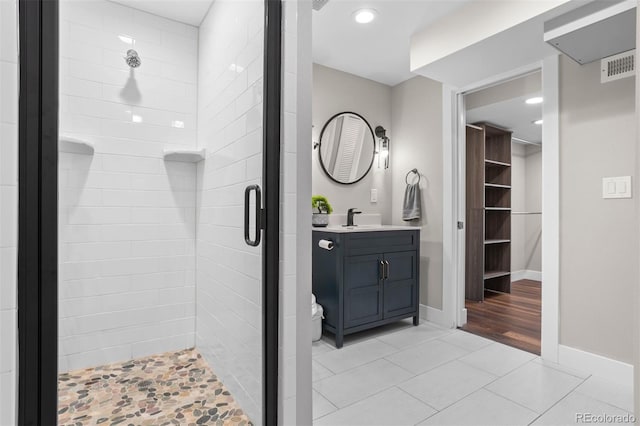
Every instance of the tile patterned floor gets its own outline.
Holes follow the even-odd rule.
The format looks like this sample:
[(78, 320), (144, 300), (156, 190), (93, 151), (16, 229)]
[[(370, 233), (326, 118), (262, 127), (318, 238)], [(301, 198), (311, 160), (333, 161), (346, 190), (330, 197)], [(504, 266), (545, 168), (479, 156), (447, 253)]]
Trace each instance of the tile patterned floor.
[(448, 330), (423, 321), (417, 328), (407, 321), (346, 337), (344, 347), (338, 351), (329, 337), (313, 344), (313, 410), (314, 424), (335, 426), (376, 425), (384, 426), (421, 425), (577, 425), (576, 413), (591, 413), (595, 415), (631, 416), (633, 388), (543, 361), (538, 356), (459, 330)]
[(58, 424), (79, 426), (90, 425), (142, 425), (146, 426), (175, 425), (252, 425), (250, 420), (216, 376), (196, 349), (189, 349), (177, 352), (170, 352), (120, 363), (59, 374)]

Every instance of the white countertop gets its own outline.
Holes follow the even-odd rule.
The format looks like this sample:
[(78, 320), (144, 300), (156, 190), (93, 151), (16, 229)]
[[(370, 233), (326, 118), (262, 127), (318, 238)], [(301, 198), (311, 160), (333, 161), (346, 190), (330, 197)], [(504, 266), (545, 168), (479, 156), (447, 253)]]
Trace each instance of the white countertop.
[(314, 227), (312, 231), (317, 231), (337, 233), (369, 232), (394, 231), (400, 231), (419, 230), (422, 228), (414, 226), (392, 225), (371, 225), (343, 226), (339, 226), (333, 225), (326, 227)]

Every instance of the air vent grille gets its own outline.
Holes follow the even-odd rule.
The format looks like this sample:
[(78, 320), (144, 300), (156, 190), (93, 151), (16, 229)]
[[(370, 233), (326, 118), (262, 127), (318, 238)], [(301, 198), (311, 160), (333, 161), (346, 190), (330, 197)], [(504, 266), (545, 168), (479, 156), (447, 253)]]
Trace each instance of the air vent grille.
[(635, 75), (635, 50), (631, 50), (626, 52), (606, 58), (602, 59), (601, 64), (601, 82), (604, 83), (628, 77)]
[(312, 0), (312, 4), (313, 10), (319, 11), (320, 10), (327, 4), (329, 0)]

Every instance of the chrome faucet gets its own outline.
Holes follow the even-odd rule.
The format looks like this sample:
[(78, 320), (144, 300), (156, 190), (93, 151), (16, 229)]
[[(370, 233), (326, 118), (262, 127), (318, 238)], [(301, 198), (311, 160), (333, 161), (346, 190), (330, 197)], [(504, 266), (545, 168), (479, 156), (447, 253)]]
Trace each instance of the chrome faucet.
[(356, 208), (350, 208), (349, 210), (348, 208), (347, 219), (347, 224), (344, 226), (356, 226), (358, 225), (354, 225), (353, 221), (355, 213), (356, 214), (361, 214), (362, 212), (357, 210)]

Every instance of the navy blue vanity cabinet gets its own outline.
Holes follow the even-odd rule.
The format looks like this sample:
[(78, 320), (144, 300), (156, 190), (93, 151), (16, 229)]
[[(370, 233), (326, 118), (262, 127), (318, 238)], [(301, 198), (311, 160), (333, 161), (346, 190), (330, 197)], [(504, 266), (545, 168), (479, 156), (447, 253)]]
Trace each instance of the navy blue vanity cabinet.
[[(328, 230), (313, 230), (313, 291), (319, 304), (323, 305), (325, 318), (323, 328), (335, 335), (336, 348), (342, 347), (344, 335), (361, 331), (403, 319), (413, 317), (415, 326), (419, 320), (419, 230), (408, 228), (404, 230), (380, 230), (349, 232), (332, 232)], [(321, 240), (333, 241), (334, 246), (331, 251), (318, 247)]]

